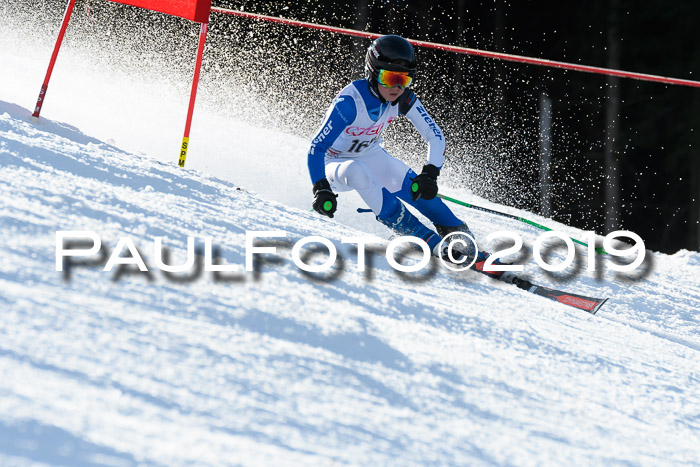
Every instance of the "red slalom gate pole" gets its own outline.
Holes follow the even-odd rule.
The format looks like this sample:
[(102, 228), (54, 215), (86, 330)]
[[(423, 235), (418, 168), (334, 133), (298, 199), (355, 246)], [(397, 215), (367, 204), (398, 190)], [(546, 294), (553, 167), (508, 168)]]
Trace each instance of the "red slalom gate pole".
[(188, 149), (190, 128), (192, 119), (198, 84), (204, 48), (208, 26), (208, 23), (202, 23), (200, 33), (198, 49), (191, 92), (188, 111), (182, 144), (178, 163), (179, 167), (184, 167)]
[(348, 35), (357, 37), (375, 39), (382, 36), (382, 34), (371, 33), (362, 31), (319, 24), (271, 16), (221, 8), (212, 6), (211, 11), (213, 12), (272, 22), (289, 25), (321, 30)]
[(509, 61), (562, 69), (598, 74), (621, 77), (661, 83), (694, 87), (700, 87), (700, 81), (696, 81), (620, 70), (548, 60), (502, 53), (460, 47), (414, 40), (408, 40), (414, 45), (441, 50), (491, 58)]
[[(409, 39), (408, 41), (416, 46), (452, 52), (485, 57), (502, 60), (562, 69), (628, 78), (661, 83), (694, 87), (700, 87), (700, 81), (682, 79), (590, 66), (515, 55), (429, 42)], [(212, 7), (211, 11), (213, 12), (295, 26), (321, 30), (357, 37), (375, 39), (382, 36), (382, 34), (371, 33), (362, 31), (282, 18), (221, 8)]]
[(42, 85), (36, 105), (32, 117), (38, 118), (44, 101), (49, 82), (58, 54), (75, 4), (76, 0), (69, 0), (68, 4), (66, 8), (59, 33), (50, 61), (44, 81)]

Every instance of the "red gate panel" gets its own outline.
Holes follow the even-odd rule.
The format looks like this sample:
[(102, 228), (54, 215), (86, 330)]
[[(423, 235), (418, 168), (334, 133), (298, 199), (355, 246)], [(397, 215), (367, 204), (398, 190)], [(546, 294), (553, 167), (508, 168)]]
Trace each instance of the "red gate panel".
[(115, 2), (143, 8), (185, 18), (200, 23), (208, 23), (211, 6), (211, 0), (108, 0)]

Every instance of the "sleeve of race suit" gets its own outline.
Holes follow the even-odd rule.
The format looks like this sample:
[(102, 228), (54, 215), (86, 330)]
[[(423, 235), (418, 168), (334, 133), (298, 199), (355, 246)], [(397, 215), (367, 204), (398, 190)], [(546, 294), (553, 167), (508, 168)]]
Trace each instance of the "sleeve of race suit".
[(354, 121), (357, 112), (355, 103), (352, 97), (348, 96), (338, 96), (334, 100), (325, 117), (320, 129), (312, 141), (308, 154), (307, 164), (312, 184), (314, 184), (325, 177), (325, 168), (324, 159), (327, 152), (338, 137), (350, 123)]
[(446, 145), (442, 131), (430, 116), (419, 99), (416, 97), (410, 108), (405, 114), (419, 132), (428, 145), (427, 163), (435, 166), (441, 169), (444, 162), (444, 156)]

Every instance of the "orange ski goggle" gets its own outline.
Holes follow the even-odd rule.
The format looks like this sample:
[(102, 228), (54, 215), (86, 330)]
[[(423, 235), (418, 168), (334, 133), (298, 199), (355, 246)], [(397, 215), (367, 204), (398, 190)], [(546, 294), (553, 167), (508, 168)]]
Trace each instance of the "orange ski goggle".
[(412, 83), (412, 78), (408, 72), (400, 72), (380, 69), (378, 76), (378, 83), (382, 86), (388, 88), (393, 88), (394, 86), (398, 86), (402, 89), (406, 88)]

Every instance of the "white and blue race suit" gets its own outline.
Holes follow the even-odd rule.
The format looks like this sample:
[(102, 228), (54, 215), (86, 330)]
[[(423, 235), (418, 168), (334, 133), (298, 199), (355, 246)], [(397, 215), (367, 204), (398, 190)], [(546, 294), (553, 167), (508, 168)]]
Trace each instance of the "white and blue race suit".
[(405, 115), (419, 132), (428, 145), (427, 162), (441, 168), (444, 162), (445, 140), (441, 130), (412, 91), (407, 90), (393, 103), (383, 101), (371, 92), (367, 80), (363, 79), (352, 82), (338, 93), (327, 112), (318, 132), (312, 141), (308, 156), (308, 168), (313, 184), (326, 177), (334, 191), (340, 192), (356, 190), (379, 219), (385, 219), (395, 213), (399, 207), (400, 199), (419, 210), (435, 224), (451, 227), (463, 224), (439, 198), (413, 201), (410, 190), (411, 179), (417, 176), (404, 162), (388, 154), (381, 145), (383, 130), (398, 116)]

